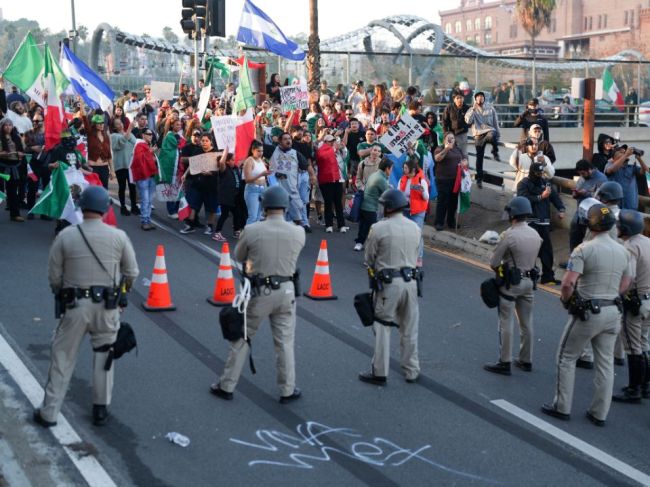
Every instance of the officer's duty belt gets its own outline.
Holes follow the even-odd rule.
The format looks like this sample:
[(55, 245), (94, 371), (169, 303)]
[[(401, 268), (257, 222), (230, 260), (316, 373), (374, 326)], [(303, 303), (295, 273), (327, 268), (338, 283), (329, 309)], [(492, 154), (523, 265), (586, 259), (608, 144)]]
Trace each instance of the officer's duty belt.
[(256, 287), (260, 287), (264, 286), (273, 288), (273, 286), (278, 285), (282, 283), (288, 282), (293, 280), (293, 277), (281, 276), (272, 275), (267, 277), (259, 276), (253, 276), (250, 278), (252, 286)]
[(618, 306), (618, 301), (616, 300), (599, 299), (597, 300), (600, 307), (614, 306), (614, 305)]
[(531, 270), (527, 270), (529, 271), (521, 271), (521, 277), (524, 278), (532, 278), (533, 271)]
[(420, 271), (415, 268), (403, 268), (401, 269), (383, 269), (379, 274), (387, 275), (392, 278), (403, 278), (404, 276), (403, 272), (406, 272), (412, 279), (415, 278)]
[(88, 298), (88, 299), (92, 298), (93, 294), (99, 295), (103, 298), (105, 290), (108, 289), (106, 286), (92, 286), (89, 288), (63, 288), (62, 292), (64, 296), (73, 296), (79, 299)]

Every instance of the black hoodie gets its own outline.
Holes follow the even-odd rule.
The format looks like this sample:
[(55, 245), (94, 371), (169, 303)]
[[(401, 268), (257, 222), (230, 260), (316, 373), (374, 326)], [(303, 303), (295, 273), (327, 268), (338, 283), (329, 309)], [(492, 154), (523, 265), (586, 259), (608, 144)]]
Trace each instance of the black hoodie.
[(613, 137), (603, 133), (598, 135), (597, 144), (597, 148), (598, 152), (593, 154), (592, 161), (593, 166), (599, 170), (599, 171), (604, 172), (604, 168), (608, 161), (613, 155), (613, 150), (608, 153), (605, 149), (604, 146), (605, 141), (609, 139), (613, 141)]

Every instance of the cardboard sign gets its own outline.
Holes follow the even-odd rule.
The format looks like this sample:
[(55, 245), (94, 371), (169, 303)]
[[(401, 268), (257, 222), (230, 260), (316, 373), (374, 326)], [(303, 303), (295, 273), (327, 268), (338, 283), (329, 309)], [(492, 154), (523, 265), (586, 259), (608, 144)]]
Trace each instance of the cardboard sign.
[(152, 99), (161, 100), (166, 100), (171, 101), (174, 97), (174, 92), (175, 84), (174, 82), (152, 81), (150, 87), (151, 90), (150, 95)]
[(218, 149), (222, 150), (228, 148), (228, 153), (235, 153), (236, 141), (236, 134), (237, 116), (212, 116), (211, 121), (212, 127)]
[(280, 88), (281, 100), (281, 109), (283, 113), (286, 113), (298, 109), (305, 109), (309, 108), (308, 97), (308, 91), (306, 85), (299, 84), (290, 86), (282, 87)]
[(181, 189), (182, 185), (179, 180), (173, 184), (161, 183), (156, 185), (156, 199), (161, 202), (174, 202), (179, 200), (179, 196)]
[(203, 172), (218, 171), (217, 160), (219, 156), (215, 151), (206, 153), (191, 157), (189, 157), (189, 167), (191, 175), (195, 175)]
[(408, 143), (414, 143), (424, 133), (424, 129), (417, 120), (405, 113), (401, 117), (396, 124), (390, 127), (387, 133), (380, 137), (379, 142), (391, 151), (392, 154), (398, 157), (406, 152)]

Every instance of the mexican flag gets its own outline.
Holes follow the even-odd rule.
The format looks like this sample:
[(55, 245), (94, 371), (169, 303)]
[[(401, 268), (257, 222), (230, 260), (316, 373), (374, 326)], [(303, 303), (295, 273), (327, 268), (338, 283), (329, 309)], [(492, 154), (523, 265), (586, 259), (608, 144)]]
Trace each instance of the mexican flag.
[(69, 80), (61, 74), (61, 70), (53, 56), (48, 45), (46, 43), (45, 48), (43, 84), (47, 93), (47, 105), (45, 109), (44, 123), (45, 127), (45, 150), (50, 150), (55, 146), (60, 143), (62, 130), (68, 126), (64, 116), (65, 111), (62, 104), (61, 96), (69, 84)]
[(610, 72), (609, 68), (606, 68), (603, 73), (603, 90), (604, 96), (608, 99), (620, 110), (622, 110), (624, 106), (624, 99), (622, 94), (618, 88)]
[[(10, 176), (6, 174), (0, 173), (0, 178), (6, 181), (8, 181), (10, 177)], [(0, 203), (6, 199), (6, 194), (0, 191)]]
[(44, 58), (37, 46), (33, 36), (28, 32), (3, 74), (4, 79), (8, 80), (41, 106), (45, 108), (45, 89), (43, 83), (42, 77), (44, 70)]
[(239, 114), (240, 111), (245, 110), (251, 107), (255, 107), (255, 98), (253, 94), (249, 75), (248, 62), (246, 57), (244, 56), (242, 67), (239, 72), (240, 80), (233, 106), (233, 113)]
[(179, 202), (178, 217), (179, 221), (183, 221), (189, 218), (191, 210), (185, 197), (184, 193), (181, 191)]
[(79, 212), (77, 212), (70, 190), (68, 181), (65, 172), (68, 166), (59, 161), (59, 167), (52, 171), (51, 180), (30, 212), (31, 213), (45, 215), (57, 219), (61, 219), (69, 221), (72, 225), (80, 223), (83, 219)]
[(471, 203), (471, 189), (472, 181), (470, 172), (468, 168), (464, 168), (460, 165), (458, 165), (457, 175), (453, 191), (454, 193), (458, 193), (458, 200), (457, 213), (462, 214), (469, 210)]
[(248, 108), (243, 116), (231, 115), (236, 118), (235, 135), (236, 139), (234, 159), (236, 164), (238, 165), (246, 159), (251, 145), (255, 137), (255, 130), (253, 108)]

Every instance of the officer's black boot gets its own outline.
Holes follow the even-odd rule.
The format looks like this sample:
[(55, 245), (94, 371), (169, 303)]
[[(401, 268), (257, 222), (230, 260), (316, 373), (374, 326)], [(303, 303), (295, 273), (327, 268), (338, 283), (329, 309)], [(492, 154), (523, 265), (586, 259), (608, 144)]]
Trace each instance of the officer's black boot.
[(632, 403), (641, 403), (641, 386), (645, 372), (645, 364), (643, 355), (628, 355), (628, 364), (629, 382), (627, 387), (623, 388), (622, 393), (613, 395), (612, 400), (617, 402)]
[(499, 362), (486, 364), (482, 367), (487, 371), (503, 375), (511, 375), (511, 362), (505, 362), (497, 361)]
[(644, 362), (644, 374), (641, 386), (642, 397), (650, 400), (650, 352), (646, 352), (643, 354)]

